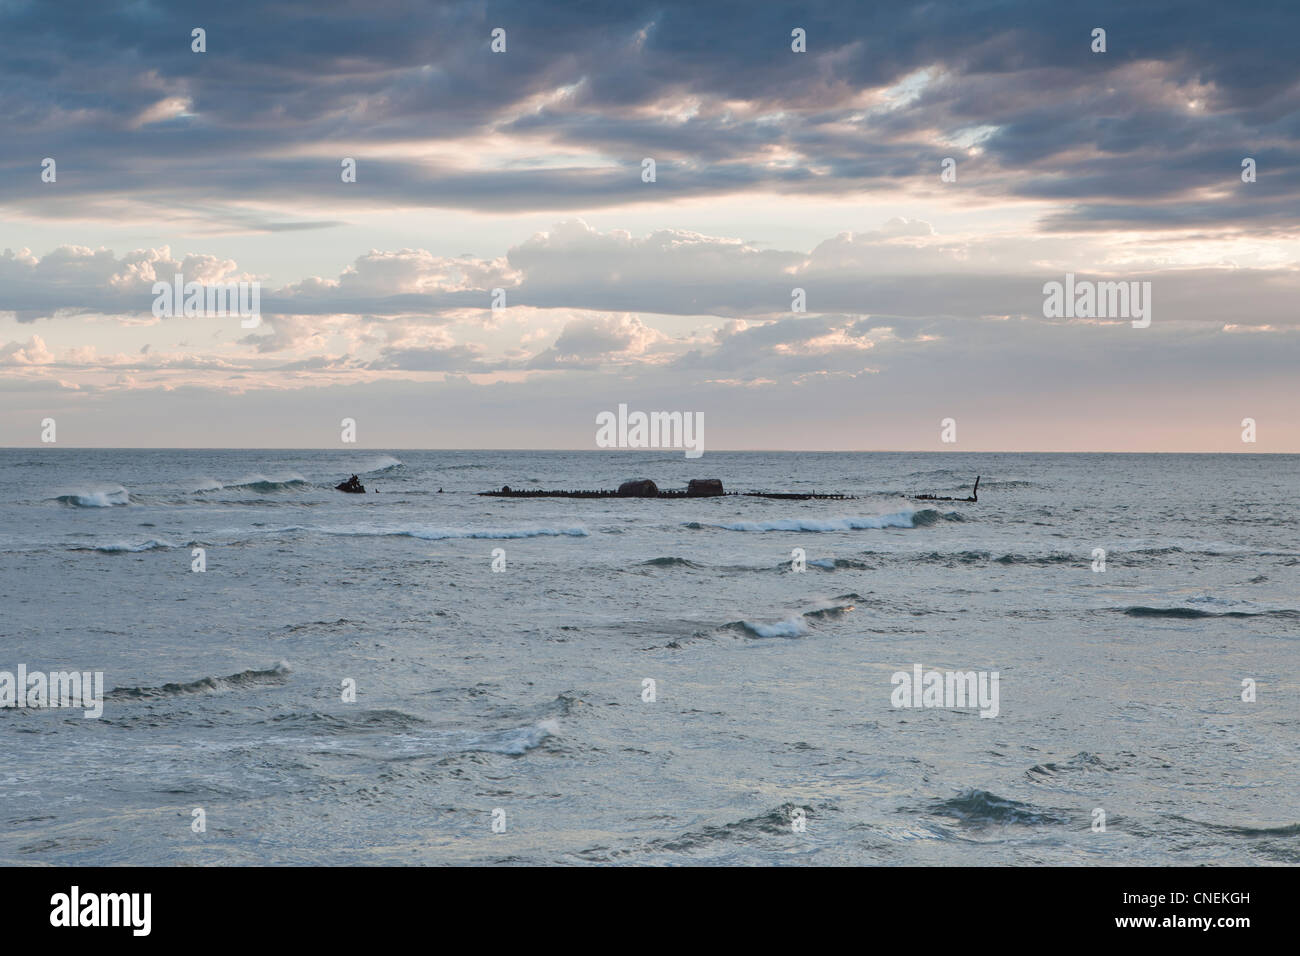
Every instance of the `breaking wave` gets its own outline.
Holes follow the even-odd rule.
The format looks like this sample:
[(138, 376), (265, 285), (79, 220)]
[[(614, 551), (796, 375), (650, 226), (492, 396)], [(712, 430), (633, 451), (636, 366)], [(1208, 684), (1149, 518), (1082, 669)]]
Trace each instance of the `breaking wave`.
[(156, 687), (135, 687), (115, 688), (104, 696), (108, 699), (152, 699), (183, 695), (224, 691), (270, 684), (283, 684), (288, 678), (290, 667), (286, 661), (281, 661), (273, 667), (263, 670), (249, 670), (223, 677), (207, 677), (187, 683), (169, 683)]
[(524, 754), (542, 744), (546, 739), (559, 733), (558, 723), (554, 718), (541, 721), (534, 725), (486, 734), (467, 741), (460, 749), (464, 752), (488, 752), (516, 756)]
[(581, 527), (565, 528), (497, 529), (468, 530), (464, 529), (398, 529), (322, 530), (325, 534), (341, 536), (370, 537), (407, 537), (425, 540), (466, 539), (508, 539), (567, 536), (580, 537), (588, 536), (588, 531)]
[(863, 600), (862, 596), (853, 592), (833, 596), (829, 601), (846, 603), (832, 603), (795, 615), (791, 615), (776, 623), (758, 623), (747, 620), (735, 621), (725, 626), (722, 630), (730, 630), (750, 637), (767, 638), (795, 638), (807, 635), (810, 630), (810, 623), (835, 620), (855, 610), (857, 603)]
[(394, 456), (388, 455), (382, 455), (372, 461), (367, 463), (366, 467), (358, 469), (355, 473), (359, 475), (371, 475), (383, 473), (403, 466), (404, 463)]
[(790, 616), (784, 620), (773, 624), (754, 623), (747, 621), (736, 622), (734, 626), (751, 636), (762, 638), (793, 638), (802, 636), (807, 634), (809, 630), (807, 623), (801, 616)]
[(155, 539), (151, 539), (139, 544), (132, 544), (121, 542), (71, 549), (79, 551), (91, 551), (108, 554), (131, 553), (141, 553), (156, 550), (164, 550), (173, 549), (175, 545)]
[(87, 491), (63, 494), (52, 499), (66, 506), (88, 508), (103, 508), (130, 504), (130, 494), (126, 489), (120, 486), (114, 488), (95, 491)]
[(875, 516), (822, 519), (805, 518), (781, 519), (758, 522), (741, 522), (705, 525), (693, 521), (685, 526), (691, 528), (711, 527), (726, 530), (749, 532), (791, 531), (796, 532), (839, 532), (857, 530), (895, 528), (910, 528), (933, 523), (939, 518), (939, 512), (930, 510), (916, 512), (907, 511)]

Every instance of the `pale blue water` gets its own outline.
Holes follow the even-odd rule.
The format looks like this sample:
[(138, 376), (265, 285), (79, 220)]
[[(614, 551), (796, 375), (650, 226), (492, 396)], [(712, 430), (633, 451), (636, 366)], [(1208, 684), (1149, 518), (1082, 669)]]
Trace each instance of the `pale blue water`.
[[(678, 453), (9, 450), (0, 450), (0, 670), (103, 670), (110, 693), (101, 720), (49, 709), (0, 709), (0, 863), (489, 863), (1271, 864), (1300, 862), (1300, 653), (1300, 532), (1295, 456), (710, 453), (692, 462)], [(472, 493), (500, 486), (602, 488), (645, 475), (666, 488), (717, 475), (733, 490), (814, 490), (865, 495), (860, 501), (490, 499)], [(891, 673), (926, 668), (1000, 672), (1000, 713), (891, 707)], [(978, 504), (908, 502), (913, 490), (962, 495), (983, 474)], [(376, 494), (341, 495), (331, 485), (355, 471)], [(206, 548), (207, 572), (191, 573), (191, 548)], [(792, 572), (791, 549), (806, 549), (808, 571)], [(1258, 700), (1240, 700), (1242, 678), (1257, 680)], [(206, 811), (207, 832), (191, 832), (192, 809)], [(343, 680), (356, 680), (358, 702), (339, 699)], [(1093, 548), (1107, 549), (1105, 572), (1092, 571)], [(1091, 831), (1094, 808), (1106, 811), (1106, 833)], [(642, 702), (645, 678), (656, 680), (657, 701)], [(504, 548), (505, 572), (492, 572), (493, 549)], [(807, 831), (792, 832), (794, 809), (805, 811)], [(492, 832), (496, 808), (505, 811), (506, 832)]]

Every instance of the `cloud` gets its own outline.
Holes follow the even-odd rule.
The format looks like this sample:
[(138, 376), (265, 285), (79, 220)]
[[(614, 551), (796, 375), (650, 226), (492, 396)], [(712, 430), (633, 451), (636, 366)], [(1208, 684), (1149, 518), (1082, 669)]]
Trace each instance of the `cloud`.
[[(926, 221), (894, 217), (873, 230), (825, 238), (807, 251), (766, 249), (739, 238), (660, 228), (640, 237), (619, 229), (601, 231), (578, 219), (563, 221), (492, 257), (440, 257), (421, 249), (370, 250), (334, 276), (312, 276), (262, 293), (262, 325), (245, 332), (231, 318), (152, 318), (152, 283), (181, 271), (187, 279), (222, 283), (247, 275), (234, 260), (198, 252), (175, 258), (167, 247), (125, 253), (67, 245), (38, 258), (26, 249), (0, 257), (0, 306), (23, 324), (45, 316), (51, 329), (114, 323), (176, 330), (193, 326), (221, 343), (214, 357), (258, 368), (258, 356), (293, 364), (329, 356), (331, 371), (484, 372), (514, 369), (567, 370), (667, 364), (770, 378), (823, 370), (853, 375), (874, 369), (896, 349), (960, 348), (984, 335), (985, 321), (1015, 319), (1022, 330), (1062, 322), (1043, 318), (1043, 284), (1073, 272), (1080, 279), (1151, 282), (1154, 321), (1160, 328), (1296, 329), (1300, 272), (1293, 268), (1243, 268), (1234, 264), (1170, 266), (1162, 248), (1117, 249), (1104, 241), (1027, 240), (1019, 237), (946, 236)], [(491, 310), (492, 289), (505, 290), (506, 309)], [(801, 289), (806, 313), (793, 313)]]
[(48, 349), (40, 336), (32, 336), (26, 343), (12, 342), (0, 347), (0, 365), (15, 366), (47, 365), (54, 361), (54, 356)]
[[(242, 4), (203, 9), (210, 51), (195, 55), (188, 47), (192, 13), (171, 6), (89, 11), (73, 25), (49, 7), (11, 3), (0, 10), (0, 30), (22, 54), (0, 63), (0, 107), (9, 122), (0, 163), (0, 206), (50, 218), (175, 216), (234, 230), (314, 229), (340, 221), (307, 210), (447, 208), (506, 211), (584, 209), (758, 192), (790, 196), (927, 195), (936, 188), (940, 157), (958, 159), (958, 196), (1040, 205), (1045, 228), (1286, 228), (1300, 210), (1294, 8), (1284, 3), (1254, 3), (1226, 21), (1209, 1), (1149, 6), (1106, 0), (1070, 16), (1028, 0), (988, 7), (955, 2), (886, 6), (861, 19), (835, 1), (746, 5), (663, 2), (560, 9), (521, 2), (436, 4), (391, 10), (355, 0), (311, 9), (285, 4), (259, 5), (255, 37)], [(31, 157), (54, 156), (66, 171), (54, 189), (35, 176)], [(1246, 154), (1260, 159), (1261, 180), (1246, 190), (1236, 175)], [(341, 155), (359, 159), (359, 180), (345, 187), (337, 174)], [(791, 53), (788, 36), (793, 23), (807, 29), (809, 52)], [(488, 52), (489, 31), (508, 24), (508, 52)], [(658, 182), (640, 182), (640, 161), (648, 155), (658, 160)], [(1092, 54), (1090, 31), (1106, 23), (1108, 52)]]
[(235, 281), (249, 277), (237, 272), (235, 261), (223, 257), (192, 253), (176, 259), (168, 247), (134, 250), (119, 257), (109, 249), (67, 245), (58, 247), (40, 258), (27, 249), (6, 249), (0, 256), (0, 310), (15, 312), (24, 323), (51, 317), (57, 312), (96, 312), (125, 315), (150, 314), (155, 296), (151, 288), (156, 281), (171, 282), (179, 272), (186, 280), (207, 283)]
[[(165, 388), (172, 408), (220, 432), (209, 408), (264, 429), (304, 424), (336, 398), (374, 409), (435, 394), (503, 442), (527, 443), (539, 423), (589, 419), (587, 403), (620, 396), (667, 408), (694, 401), (738, 444), (778, 434), (830, 443), (863, 433), (902, 438), (945, 413), (1010, 426), (1029, 411), (1090, 442), (1126, 425), (1127, 403), (1184, 421), (1294, 404), (1300, 197), (1300, 106), (1294, 5), (1267, 0), (1224, 15), (1208, 0), (1156, 5), (1104, 0), (1077, 11), (1035, 2), (892, 4), (849, 12), (842, 0), (706, 5), (678, 1), (574, 6), (468, 0), (398, 7), (345, 0), (322, 5), (230, 3), (202, 9), (208, 53), (190, 51), (194, 12), (187, 4), (87, 8), (74, 21), (49, 4), (0, 3), (0, 29), (11, 55), (0, 59), (0, 216), (10, 246), (0, 257), (0, 342), (8, 416), (23, 416), (52, 399), (120, 414)], [(1153, 325), (1044, 319), (1042, 286), (1070, 272), (1081, 278), (1152, 283)], [(221, 318), (153, 318), (151, 285), (181, 272), (191, 281), (263, 281), (259, 329)], [(494, 26), (508, 29), (508, 53), (488, 50)], [(789, 50), (794, 25), (807, 30), (808, 53)], [(41, 181), (40, 158), (57, 159), (58, 182)], [(1096, 25), (1107, 28), (1107, 53), (1088, 48)], [(340, 180), (341, 158), (357, 159), (357, 182)], [(1242, 158), (1257, 161), (1257, 182), (1240, 180)], [(956, 160), (956, 182), (939, 180), (944, 157)], [(656, 160), (656, 182), (641, 181), (643, 158)]]
[(654, 345), (665, 340), (666, 336), (644, 324), (636, 315), (594, 315), (577, 318), (567, 322), (553, 345), (536, 356), (529, 364), (530, 368), (590, 367), (639, 359)]

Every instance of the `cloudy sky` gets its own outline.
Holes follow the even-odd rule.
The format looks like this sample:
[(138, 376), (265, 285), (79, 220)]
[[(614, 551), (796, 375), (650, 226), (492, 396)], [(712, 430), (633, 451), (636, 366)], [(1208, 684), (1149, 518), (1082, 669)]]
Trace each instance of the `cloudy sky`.
[[(800, 2), (581, 2), (50, 3), (0, 0), (0, 445), (39, 445), (41, 419), (56, 418), (60, 446), (338, 447), (342, 417), (355, 418), (363, 447), (594, 448), (596, 414), (617, 408), (703, 412), (708, 448), (1300, 452), (1300, 227), (1300, 8), (1293, 3)], [(1135, 329), (1129, 318), (1045, 318), (1043, 284), (1076, 279), (1151, 283), (1151, 326)], [(237, 317), (155, 317), (153, 283), (180, 274), (192, 282), (260, 282), (261, 326), (244, 329)], [(957, 445), (940, 443), (942, 418), (957, 420)], [(1256, 419), (1258, 443), (1242, 443), (1242, 419)], [(194, 27), (206, 30), (206, 53), (192, 51)], [(343, 182), (343, 159), (356, 160), (356, 182)], [(792, 50), (794, 29), (806, 31), (806, 53)], [(495, 28), (505, 30), (505, 53), (491, 50)]]

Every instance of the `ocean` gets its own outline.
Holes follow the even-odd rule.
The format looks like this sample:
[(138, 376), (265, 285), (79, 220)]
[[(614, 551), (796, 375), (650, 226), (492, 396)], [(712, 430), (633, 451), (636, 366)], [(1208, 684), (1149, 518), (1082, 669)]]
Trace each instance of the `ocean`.
[[(1297, 864), (1300, 854), (1300, 505), (1296, 493), (1300, 456), (914, 453), (710, 453), (692, 461), (679, 452), (79, 450), (0, 449), (0, 672), (103, 672), (103, 716), (38, 705), (0, 707), (0, 862), (7, 864), (591, 864), (1038, 865)], [(482, 498), (474, 493), (497, 488), (608, 488), (641, 476), (673, 489), (696, 477), (720, 477), (729, 490), (844, 493), (855, 500)], [(900, 698), (912, 674), (975, 674), (993, 700)], [(978, 503), (914, 501), (918, 491), (963, 497), (980, 474)], [(343, 495), (332, 486), (356, 472), (370, 493)]]

